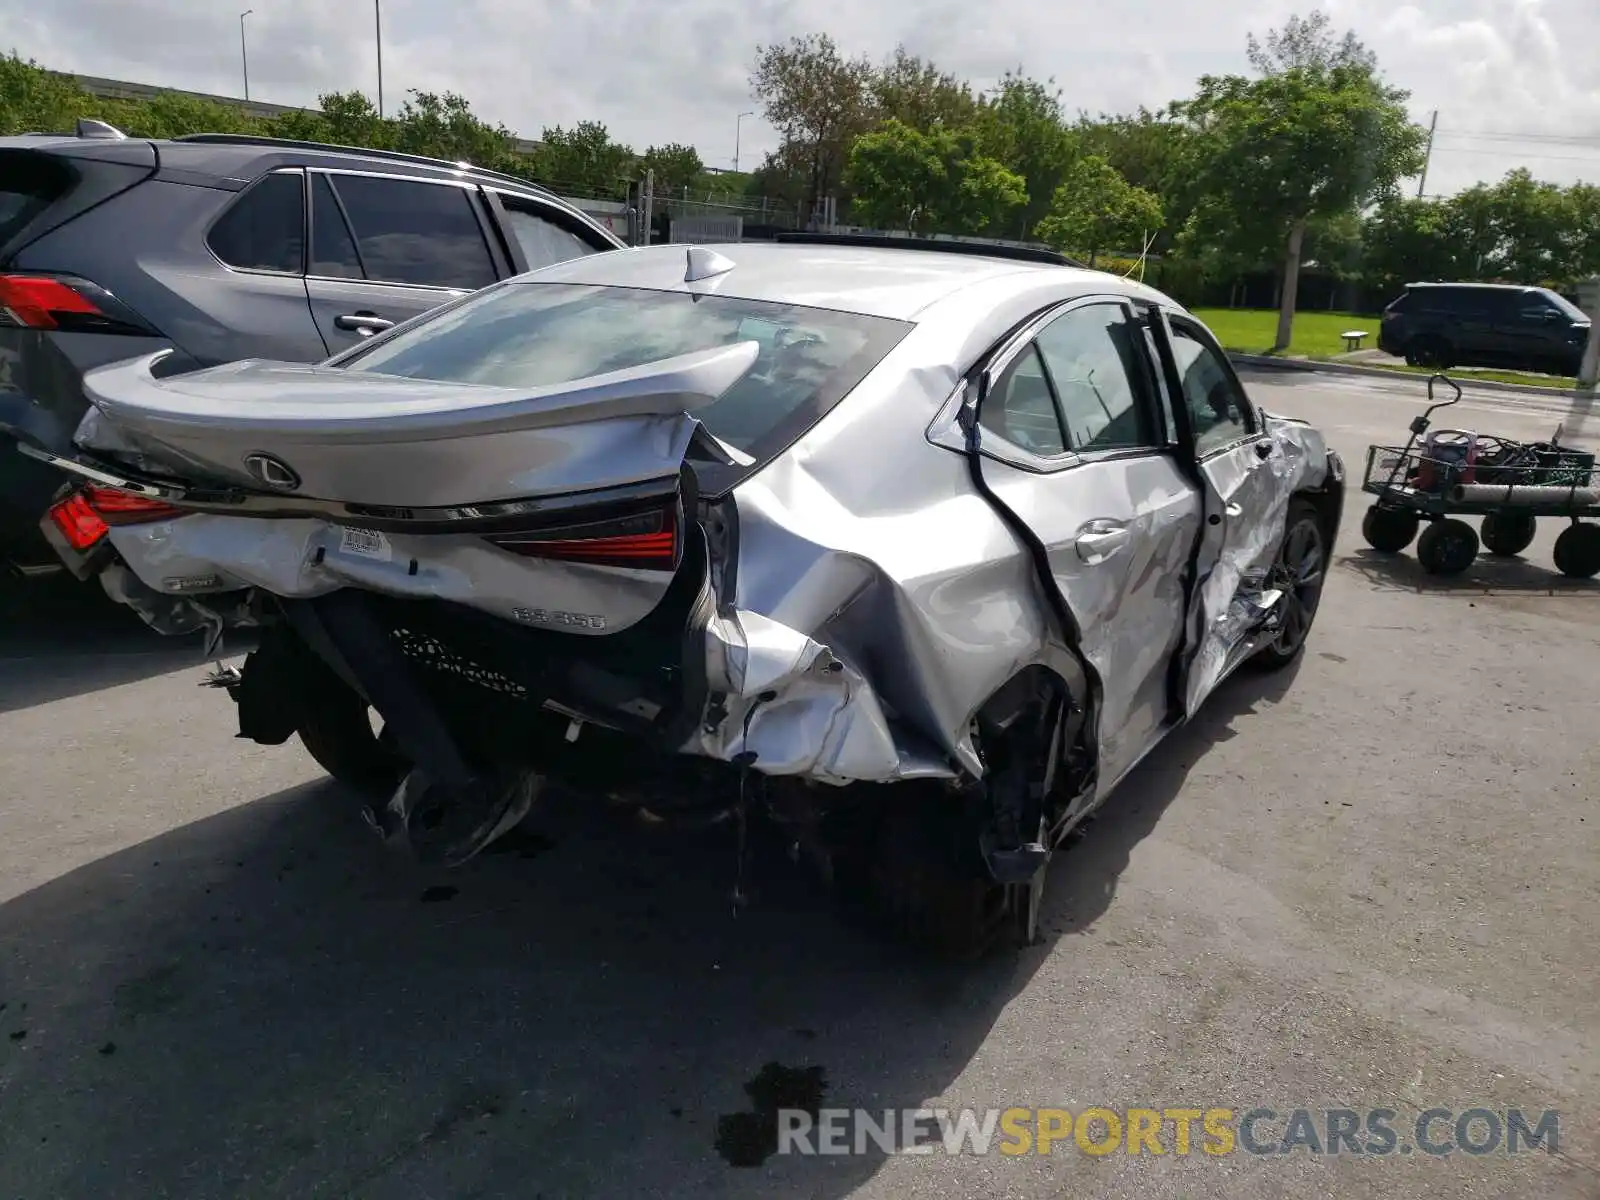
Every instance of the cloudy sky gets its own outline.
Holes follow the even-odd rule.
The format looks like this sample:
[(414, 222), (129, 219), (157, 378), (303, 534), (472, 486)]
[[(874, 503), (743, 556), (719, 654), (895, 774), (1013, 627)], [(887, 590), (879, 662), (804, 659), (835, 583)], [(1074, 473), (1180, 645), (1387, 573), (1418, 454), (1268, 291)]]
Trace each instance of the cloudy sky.
[[(1181, 97), (1200, 73), (1245, 70), (1245, 33), (1270, 29), (1315, 0), (1127, 0), (1044, 5), (1035, 0), (808, 0), (465, 0), (382, 0), (385, 102), (394, 107), (407, 89), (457, 90), (481, 113), (533, 138), (542, 127), (593, 118), (636, 148), (669, 140), (694, 144), (709, 165), (732, 166), (737, 114), (754, 108), (746, 82), (757, 46), (807, 32), (830, 32), (847, 52), (883, 57), (898, 43), (985, 86), (1010, 66), (1057, 80), (1069, 109), (1117, 110)], [(1548, 179), (1600, 179), (1600, 0), (1323, 0), (1337, 28), (1352, 28), (1376, 50), (1390, 78), (1409, 90), (1419, 120), (1438, 110), (1439, 131), (1427, 191), (1443, 193), (1521, 165)], [(225, 94), (241, 93), (239, 13), (246, 8), (252, 97), (280, 103), (313, 106), (319, 92), (359, 88), (376, 95), (373, 5), (356, 0), (0, 0), (0, 46), (61, 70)], [(758, 116), (744, 119), (741, 152), (747, 169), (775, 140)]]

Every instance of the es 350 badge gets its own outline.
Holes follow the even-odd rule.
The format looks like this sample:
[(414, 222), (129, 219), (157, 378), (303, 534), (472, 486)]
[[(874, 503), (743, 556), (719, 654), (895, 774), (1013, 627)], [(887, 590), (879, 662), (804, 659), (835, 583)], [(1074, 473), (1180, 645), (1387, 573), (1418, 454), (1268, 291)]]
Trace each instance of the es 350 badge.
[(511, 610), (514, 620), (528, 624), (597, 631), (606, 630), (606, 618), (600, 614), (590, 614), (532, 608), (518, 607)]

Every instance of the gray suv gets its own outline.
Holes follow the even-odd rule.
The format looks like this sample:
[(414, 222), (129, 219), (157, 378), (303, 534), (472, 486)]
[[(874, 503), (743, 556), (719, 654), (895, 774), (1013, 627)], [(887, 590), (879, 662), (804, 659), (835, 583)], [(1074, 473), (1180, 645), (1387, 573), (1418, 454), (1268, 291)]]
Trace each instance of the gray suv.
[[(314, 363), (464, 293), (527, 270), (625, 245), (605, 227), (545, 189), (509, 175), (403, 154), (255, 137), (204, 134), (172, 140), (133, 139), (97, 122), (80, 122), (78, 134), (0, 137), (0, 424), (37, 431), (41, 441), (85, 412), (80, 376), (93, 367), (174, 347), (163, 373), (255, 357)], [(59, 472), (17, 453), (0, 454), (0, 567), (24, 576), (53, 570), (59, 561), (38, 531), (38, 522), (60, 483)]]

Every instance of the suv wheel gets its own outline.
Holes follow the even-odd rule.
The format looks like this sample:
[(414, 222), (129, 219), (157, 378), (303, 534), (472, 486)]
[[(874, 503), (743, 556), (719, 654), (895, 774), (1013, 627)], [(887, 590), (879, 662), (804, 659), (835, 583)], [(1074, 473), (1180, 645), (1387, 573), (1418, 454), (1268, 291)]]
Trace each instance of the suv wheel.
[(1454, 348), (1443, 338), (1428, 336), (1416, 339), (1408, 350), (1407, 361), (1415, 366), (1443, 369), (1454, 365)]

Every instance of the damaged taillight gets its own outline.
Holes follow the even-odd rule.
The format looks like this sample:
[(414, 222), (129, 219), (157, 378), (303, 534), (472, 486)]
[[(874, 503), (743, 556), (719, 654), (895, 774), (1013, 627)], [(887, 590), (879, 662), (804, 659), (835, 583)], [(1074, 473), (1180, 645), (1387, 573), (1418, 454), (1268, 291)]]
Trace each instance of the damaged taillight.
[(111, 527), (127, 526), (166, 520), (184, 515), (184, 511), (164, 502), (117, 489), (90, 485), (72, 493), (50, 507), (48, 516), (72, 548), (82, 551), (90, 549), (102, 539)]
[(75, 492), (51, 506), (48, 512), (50, 520), (72, 548), (79, 551), (86, 551), (98, 543), (108, 533), (108, 527), (104, 521), (94, 510), (81, 492)]
[(641, 512), (540, 529), (489, 534), (486, 539), (498, 547), (521, 556), (645, 570), (676, 571), (681, 555), (681, 520), (676, 500), (669, 504)]
[(89, 485), (83, 489), (83, 493), (91, 506), (109, 526), (115, 527), (142, 524), (171, 519), (184, 515), (184, 511), (162, 501), (119, 489)]

